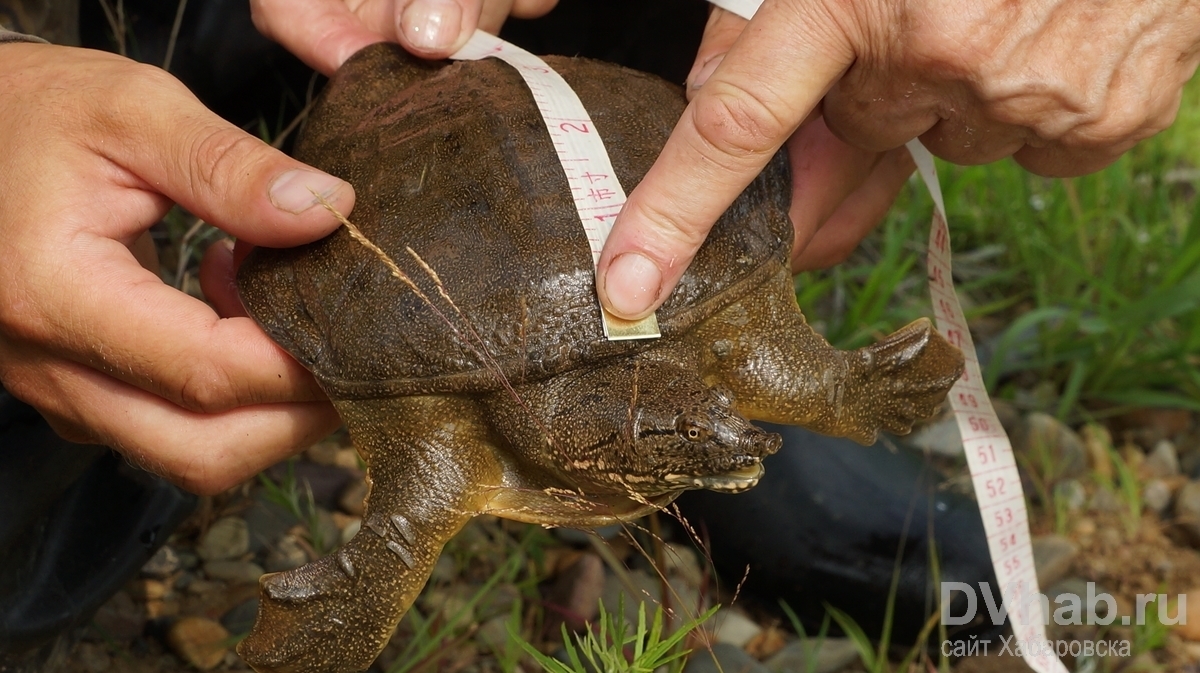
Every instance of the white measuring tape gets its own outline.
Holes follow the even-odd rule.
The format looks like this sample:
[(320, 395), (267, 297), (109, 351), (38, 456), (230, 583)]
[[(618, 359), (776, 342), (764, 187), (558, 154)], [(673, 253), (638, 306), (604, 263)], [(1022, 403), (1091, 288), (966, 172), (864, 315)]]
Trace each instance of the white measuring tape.
[[(477, 60), (489, 57), (501, 59), (515, 68), (525, 81), (543, 118), (568, 181), (578, 215), (586, 233), (595, 267), (613, 223), (626, 201), (626, 194), (614, 171), (606, 150), (593, 122), (577, 95), (564, 79), (537, 56), (497, 37), (477, 30), (464, 47), (450, 57), (459, 60)], [(661, 337), (655, 313), (639, 321), (625, 321), (602, 310), (604, 335), (612, 341)]]
[[(966, 360), (965, 373), (949, 393), (959, 426), (1003, 602), (1008, 608), (1009, 621), (1025, 661), (1038, 673), (1067, 673), (1045, 638), (1045, 616), (1037, 596), (1038, 585), (1033, 561), (1026, 506), (1012, 448), (986, 393), (973, 343), (952, 282), (949, 237), (944, 204), (931, 154), (916, 139), (907, 144), (936, 206), (928, 246), (927, 267), (937, 327), (948, 341), (962, 350)], [(526, 81), (543, 116), (572, 191), (579, 217), (587, 234), (595, 265), (617, 214), (625, 202), (625, 196), (590, 117), (569, 85), (540, 58), (496, 37), (477, 31), (468, 43), (450, 58), (468, 60), (497, 57), (514, 66)], [(605, 313), (605, 333), (610, 339), (658, 337), (659, 331), (653, 315), (638, 323), (627, 323)], [(762, 0), (709, 0), (715, 5), (749, 19), (760, 6)]]

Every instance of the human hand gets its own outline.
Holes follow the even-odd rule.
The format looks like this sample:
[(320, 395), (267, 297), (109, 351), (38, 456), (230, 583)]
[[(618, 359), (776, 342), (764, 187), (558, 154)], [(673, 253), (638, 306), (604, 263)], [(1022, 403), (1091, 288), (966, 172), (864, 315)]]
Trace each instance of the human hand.
[[(749, 24), (718, 10), (706, 32), (703, 57), (712, 58), (732, 44), (723, 60), (699, 62), (690, 79), (701, 84), (657, 161), (630, 197), (609, 238), (596, 271), (601, 302), (615, 314), (632, 319), (649, 314), (669, 295), (713, 223), (775, 153), (818, 108), (826, 126), (850, 147), (838, 148), (811, 122), (799, 135), (826, 146), (829, 156), (798, 156), (796, 145), (789, 145), (799, 189), (822, 174), (859, 176), (849, 186), (830, 191), (811, 203), (797, 200), (791, 213), (807, 212), (808, 223), (798, 222), (797, 242), (803, 244), (827, 211), (836, 213), (811, 241), (827, 246), (834, 257), (865, 233), (864, 217), (851, 218), (845, 227), (835, 227), (843, 208), (856, 208), (855, 183), (883, 197), (906, 168), (897, 148), (916, 136), (935, 154), (956, 163), (984, 163), (1010, 155), (1029, 170), (1048, 176), (1080, 175), (1104, 167), (1140, 140), (1171, 124), (1184, 86), (1200, 59), (1200, 6), (1187, 0), (1067, 0), (1015, 3), (998, 0), (856, 0), (767, 0)], [(802, 263), (816, 266), (818, 254), (801, 251)], [(871, 163), (870, 153), (891, 153)]]
[[(199, 493), (213, 493), (239, 482), (337, 427), (338, 418), (310, 375), (246, 317), (223, 318), (202, 302), (169, 287), (136, 261), (129, 247), (176, 202), (203, 219), (250, 243), (275, 246), (295, 245), (321, 237), (338, 227), (337, 221), (316, 203), (310, 188), (323, 195), (343, 213), (350, 213), (355, 195), (348, 184), (295, 161), (210, 113), (170, 74), (111, 54), (46, 45), (17, 43), (0, 46), (0, 236), (0, 378), (8, 392), (36, 407), (62, 436), (75, 441), (108, 444), (134, 462)], [(241, 310), (232, 285), (231, 248), (225, 244), (205, 260), (201, 285), (225, 314)]]
[(256, 26), (263, 35), (281, 44), (310, 66), (328, 76), (349, 57), (367, 45), (383, 41), (398, 42), (413, 54), (426, 58), (444, 58), (461, 48), (477, 28), (493, 33), (498, 32), (506, 17), (531, 18), (547, 13), (557, 4), (557, 0), (251, 0), (252, 17)]

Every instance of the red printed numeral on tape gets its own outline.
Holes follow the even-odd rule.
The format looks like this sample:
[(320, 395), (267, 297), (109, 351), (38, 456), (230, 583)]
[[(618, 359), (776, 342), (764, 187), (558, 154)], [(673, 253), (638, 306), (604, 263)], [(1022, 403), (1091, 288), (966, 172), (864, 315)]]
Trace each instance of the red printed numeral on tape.
[[(525, 81), (541, 113), (567, 180), (579, 218), (585, 231), (595, 266), (616, 217), (626, 201), (626, 194), (616, 176), (603, 143), (589, 115), (576, 94), (562, 77), (537, 56), (487, 33), (477, 30), (466, 45), (450, 57), (459, 60), (476, 60), (492, 57), (503, 60), (515, 68)], [(657, 338), (660, 334), (654, 314), (636, 323), (621, 321), (604, 312), (604, 334), (611, 339)]]

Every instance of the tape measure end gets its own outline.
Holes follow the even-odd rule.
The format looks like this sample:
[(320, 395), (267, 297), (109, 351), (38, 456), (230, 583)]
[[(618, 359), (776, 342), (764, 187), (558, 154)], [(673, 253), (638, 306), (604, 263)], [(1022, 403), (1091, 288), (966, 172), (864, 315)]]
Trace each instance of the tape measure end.
[(602, 309), (605, 332), (606, 337), (611, 341), (660, 338), (661, 334), (655, 313), (637, 321), (628, 321), (615, 316)]

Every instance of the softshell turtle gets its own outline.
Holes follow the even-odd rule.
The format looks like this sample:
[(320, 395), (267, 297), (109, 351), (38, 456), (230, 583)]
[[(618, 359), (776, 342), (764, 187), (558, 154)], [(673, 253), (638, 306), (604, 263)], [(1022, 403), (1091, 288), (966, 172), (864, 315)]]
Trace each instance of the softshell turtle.
[[(628, 520), (665, 505), (686, 488), (740, 491), (757, 483), (761, 459), (779, 448), (779, 437), (754, 428), (747, 418), (789, 423), (870, 443), (880, 429), (901, 433), (936, 410), (962, 369), (962, 355), (921, 319), (872, 346), (849, 352), (835, 350), (807, 325), (796, 304), (788, 259), (794, 235), (788, 218), (790, 177), (786, 156), (780, 153), (719, 221), (674, 293), (658, 311), (662, 339), (613, 342), (603, 338), (590, 252), (563, 171), (530, 93), (515, 70), (498, 60), (431, 64), (413, 60), (397, 47), (380, 44), (361, 50), (338, 71), (313, 109), (296, 156), (355, 185), (358, 198), (351, 218), (371, 245), (342, 229), (320, 242), (289, 250), (256, 249), (242, 266), (237, 280), (245, 307), (267, 332), (313, 372), (340, 412), (368, 469), (370, 490), (361, 531), (340, 550), (300, 568), (262, 577), (259, 619), (238, 650), (257, 671), (360, 671), (369, 666), (425, 583), (444, 543), (473, 516), (483, 513), (548, 525), (590, 526)], [(631, 190), (649, 168), (686, 105), (680, 89), (651, 76), (586, 59), (546, 58), (577, 92), (606, 143), (620, 182)]]

